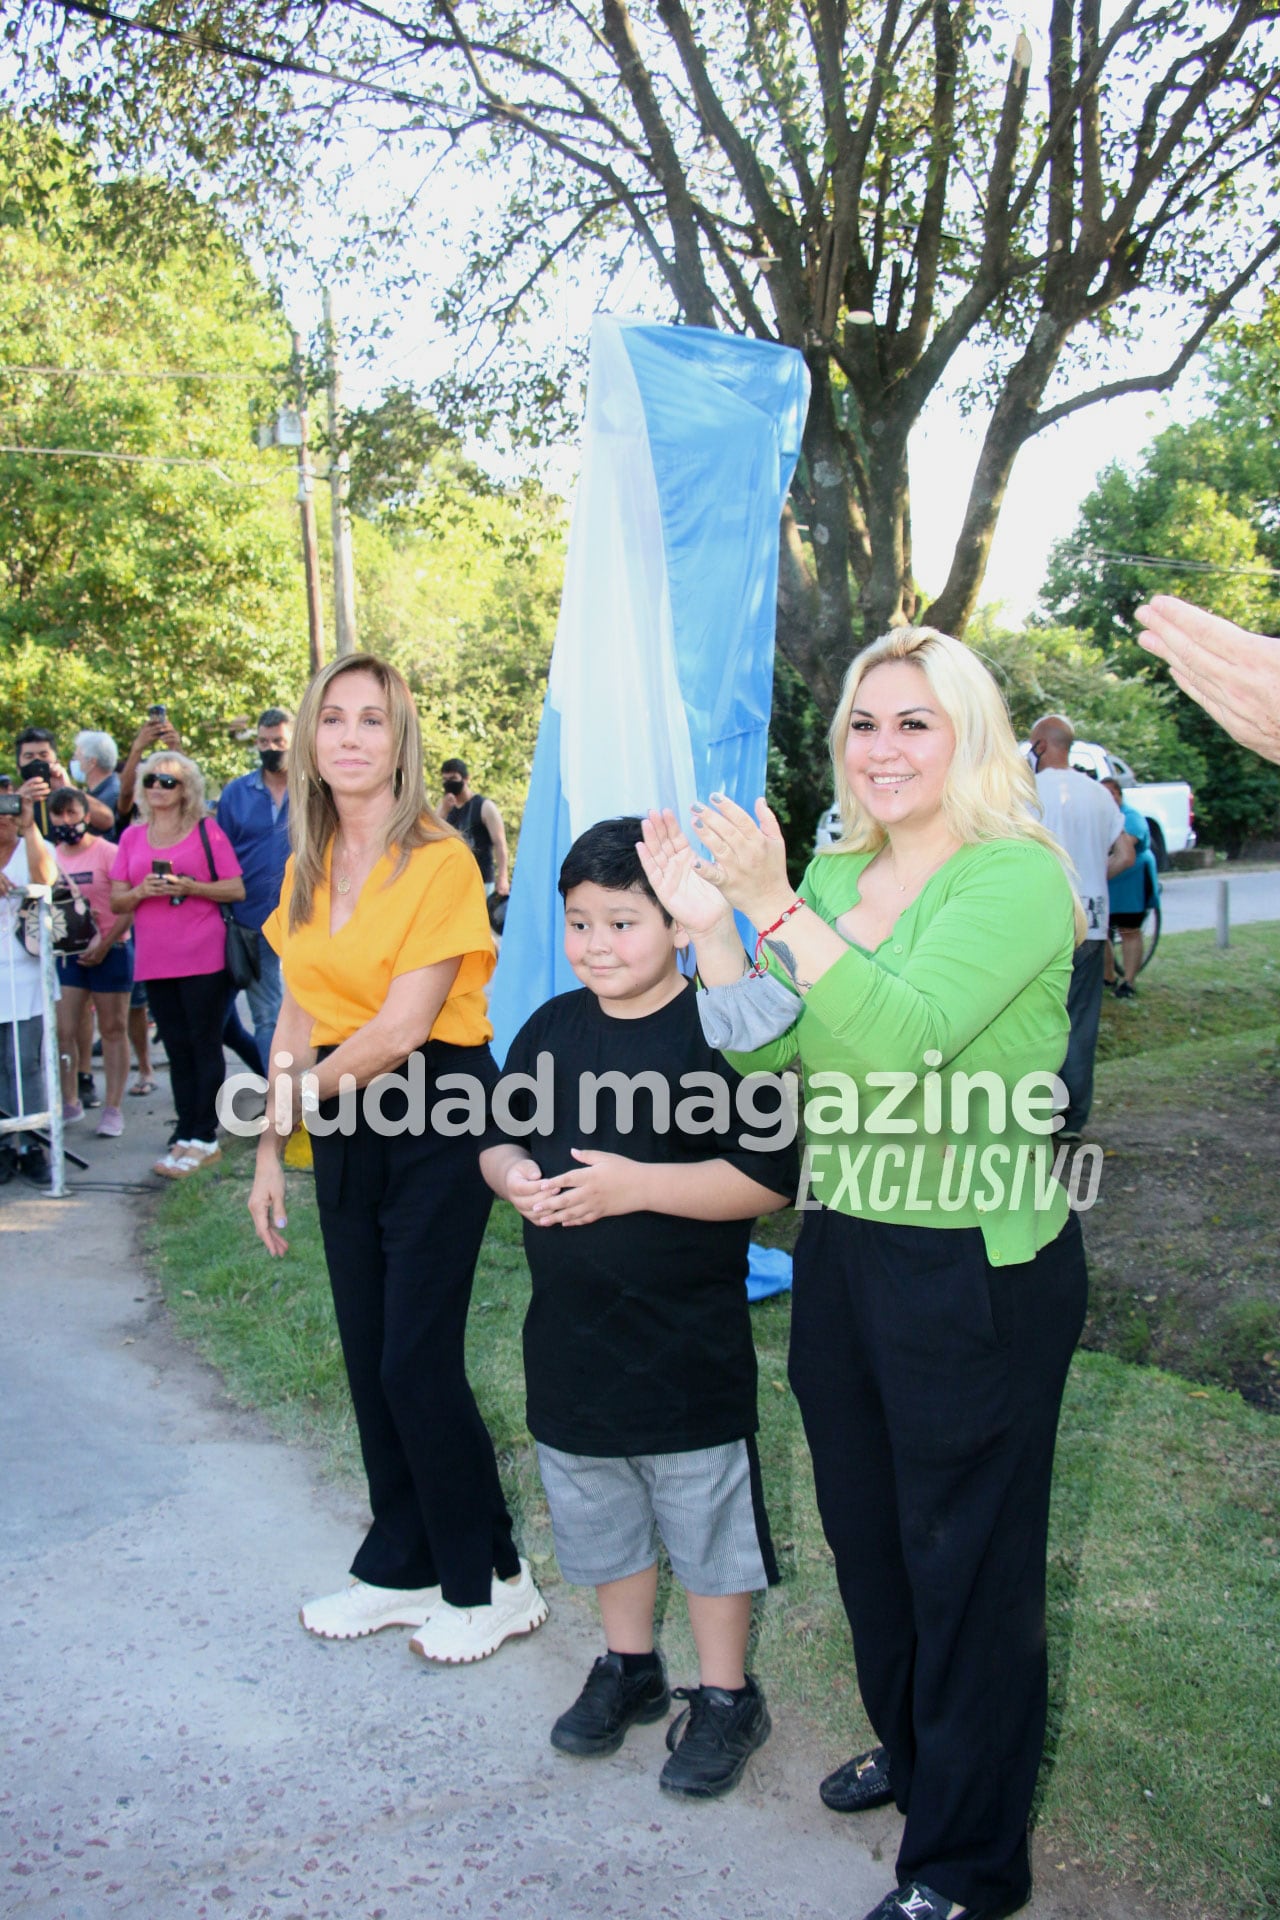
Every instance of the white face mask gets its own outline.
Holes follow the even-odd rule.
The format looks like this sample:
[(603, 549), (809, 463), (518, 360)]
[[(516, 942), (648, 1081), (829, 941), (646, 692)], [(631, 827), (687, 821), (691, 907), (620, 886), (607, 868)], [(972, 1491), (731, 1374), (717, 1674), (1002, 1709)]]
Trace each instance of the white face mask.
[(86, 784), (86, 777), (82, 765), (75, 757), (69, 762), (69, 772), (72, 780), (78, 784)]

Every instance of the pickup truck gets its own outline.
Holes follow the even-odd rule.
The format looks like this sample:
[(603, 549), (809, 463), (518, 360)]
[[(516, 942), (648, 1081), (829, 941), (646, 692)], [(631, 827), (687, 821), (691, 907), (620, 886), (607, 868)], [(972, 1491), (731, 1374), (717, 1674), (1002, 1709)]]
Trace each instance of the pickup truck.
[[(1129, 764), (1097, 744), (1077, 739), (1071, 748), (1070, 759), (1072, 766), (1096, 779), (1111, 777), (1119, 780), (1126, 802), (1144, 815), (1151, 835), (1151, 848), (1159, 871), (1168, 870), (1171, 854), (1196, 846), (1192, 788), (1185, 782), (1140, 783)], [(840, 836), (839, 811), (833, 806), (819, 818), (815, 839), (815, 851), (834, 844)], [(1028, 742), (1019, 743), (1025, 754)]]

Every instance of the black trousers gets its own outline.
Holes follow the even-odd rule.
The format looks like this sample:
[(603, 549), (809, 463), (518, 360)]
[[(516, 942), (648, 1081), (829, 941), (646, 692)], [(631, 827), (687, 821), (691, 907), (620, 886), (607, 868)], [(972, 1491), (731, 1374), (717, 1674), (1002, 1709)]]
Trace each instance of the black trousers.
[(1088, 940), (1075, 949), (1066, 1005), (1070, 1024), (1067, 1052), (1059, 1073), (1068, 1090), (1068, 1102), (1064, 1116), (1064, 1131), (1081, 1132), (1087, 1123), (1092, 1105), (1095, 1056), (1099, 1031), (1104, 984), (1105, 940)]
[(177, 1115), (173, 1140), (215, 1141), (217, 1133), (216, 1097), (224, 1076), (222, 1037), (229, 976), (221, 972), (147, 981), (148, 1001), (166, 1051)]
[(869, 1718), (890, 1755), (891, 1783), (906, 1824), (898, 1860), (899, 1882), (915, 1878), (966, 1906), (994, 1906), (1023, 1899), (1030, 1886), (1027, 1822), (1043, 1745), (1046, 1712), (1045, 1571), (1050, 1481), (1058, 1416), (1068, 1365), (1083, 1323), (1087, 1280), (1079, 1222), (1073, 1213), (1060, 1235), (1028, 1265), (992, 1267), (979, 1230), (895, 1226), (825, 1210), (808, 1214), (796, 1249), (790, 1370), (813, 1460), (819, 1509), (852, 1630), (860, 1690)]
[[(360, 1579), (383, 1587), (414, 1588), (439, 1584), (451, 1605), (471, 1606), (489, 1603), (492, 1576), (510, 1577), (520, 1570), (491, 1442), (465, 1373), (464, 1338), (474, 1271), (493, 1197), (480, 1176), (476, 1137), (448, 1138), (425, 1128), (386, 1138), (369, 1125), (360, 1100), (356, 1132), (312, 1137), (319, 1215), (339, 1330), (369, 1486), (372, 1523), (350, 1569)], [(427, 1115), (436, 1074), (465, 1072), (490, 1087), (497, 1073), (487, 1047), (466, 1048), (427, 1044)], [(382, 1108), (392, 1121), (404, 1111), (403, 1103), (388, 1096)], [(338, 1114), (338, 1101), (321, 1107), (322, 1121)]]

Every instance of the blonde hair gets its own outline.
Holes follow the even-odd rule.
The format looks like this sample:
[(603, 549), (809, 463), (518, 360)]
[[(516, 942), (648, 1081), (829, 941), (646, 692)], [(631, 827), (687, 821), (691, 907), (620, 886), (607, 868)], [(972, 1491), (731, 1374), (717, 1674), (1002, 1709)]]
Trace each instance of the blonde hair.
[(340, 819), (330, 790), (318, 771), (316, 744), (320, 713), (332, 683), (344, 674), (360, 671), (372, 674), (384, 693), (394, 746), (393, 806), (385, 827), (384, 855), (397, 854), (388, 885), (404, 871), (411, 851), (430, 842), (459, 836), (436, 813), (426, 798), (420, 725), (410, 689), (401, 674), (390, 664), (369, 654), (346, 655), (328, 664), (311, 681), (299, 707), (289, 757), (288, 787), (294, 870), (288, 925), (292, 933), (311, 919), (316, 887), (324, 881), (326, 854)]
[(965, 846), (1000, 839), (1026, 839), (1047, 847), (1059, 861), (1072, 885), (1077, 945), (1085, 936), (1088, 926), (1078, 897), (1077, 876), (1064, 850), (1037, 818), (1041, 811), (1035, 779), (1018, 747), (1005, 702), (994, 678), (969, 646), (928, 626), (891, 629), (855, 657), (847, 672), (829, 738), (836, 796), (842, 830), (839, 842), (823, 851), (831, 855), (878, 850), (886, 841), (885, 829), (856, 801), (845, 768), (845, 752), (853, 710), (862, 682), (876, 666), (897, 660), (920, 669), (953, 729), (956, 745), (943, 790), (942, 809), (953, 836)]
[(148, 773), (161, 773), (176, 768), (181, 776), (183, 802), (179, 817), (185, 833), (191, 831), (207, 813), (203, 775), (195, 762), (179, 750), (162, 748), (149, 755), (138, 767), (135, 784), (136, 803), (144, 821), (149, 825), (153, 817), (149, 793), (142, 783)]

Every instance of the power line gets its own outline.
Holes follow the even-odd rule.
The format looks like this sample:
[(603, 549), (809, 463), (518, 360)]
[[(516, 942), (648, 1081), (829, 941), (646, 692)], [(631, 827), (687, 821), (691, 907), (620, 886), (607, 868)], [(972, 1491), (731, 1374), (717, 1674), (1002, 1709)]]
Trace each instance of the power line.
[(252, 463), (236, 462), (221, 463), (213, 459), (191, 456), (162, 456), (87, 449), (35, 447), (0, 443), (0, 454), (93, 460), (121, 464), (150, 464), (199, 468), (211, 471), (228, 484), (255, 487), (274, 485), (284, 476), (278, 472), (252, 481), (236, 480), (225, 470), (225, 466), (236, 467), (245, 472), (254, 471)]
[(1115, 565), (1152, 567), (1175, 572), (1263, 579), (1280, 577), (1280, 569), (1267, 567), (1255, 568), (1217, 565), (1210, 562), (1146, 554), (1136, 554), (1085, 547), (1077, 550), (1082, 560), (1097, 560)]
[(277, 368), (226, 370), (134, 369), (79, 366), (25, 365), (0, 363), (0, 374), (17, 374), (55, 376), (72, 375), (88, 377), (153, 380), (193, 380), (253, 382), (277, 376), (281, 370)]

